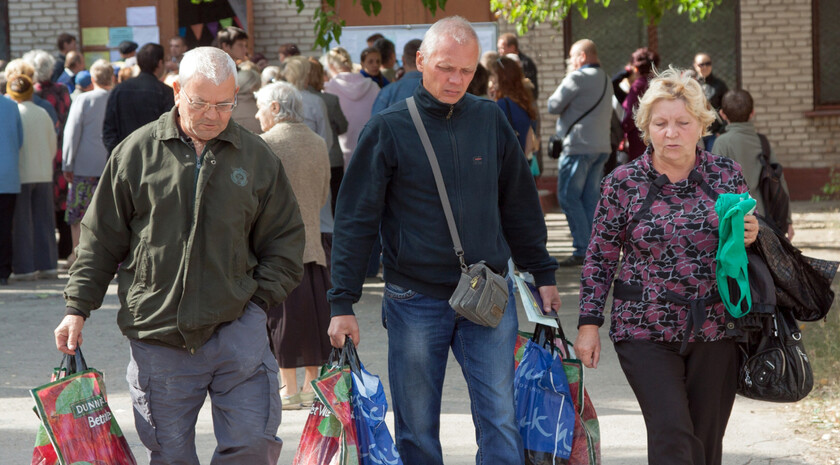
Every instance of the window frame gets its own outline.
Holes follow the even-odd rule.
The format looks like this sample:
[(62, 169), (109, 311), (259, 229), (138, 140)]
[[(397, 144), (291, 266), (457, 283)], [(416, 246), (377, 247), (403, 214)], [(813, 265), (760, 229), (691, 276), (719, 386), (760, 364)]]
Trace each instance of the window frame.
[(813, 112), (807, 112), (806, 116), (815, 116), (819, 114), (840, 114), (840, 101), (832, 103), (824, 103), (820, 102), (821, 83), (820, 54), (819, 11), (820, 0), (812, 0), (812, 14), (811, 18), (812, 26), (812, 49), (813, 71), (813, 87), (814, 91), (813, 98)]

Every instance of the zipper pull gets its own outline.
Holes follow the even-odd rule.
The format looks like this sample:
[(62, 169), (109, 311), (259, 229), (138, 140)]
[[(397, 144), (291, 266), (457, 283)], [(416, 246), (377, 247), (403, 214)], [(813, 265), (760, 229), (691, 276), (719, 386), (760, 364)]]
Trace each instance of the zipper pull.
[(452, 105), (451, 104), (450, 109), (446, 117), (446, 119), (450, 119), (454, 111), (454, 105)]

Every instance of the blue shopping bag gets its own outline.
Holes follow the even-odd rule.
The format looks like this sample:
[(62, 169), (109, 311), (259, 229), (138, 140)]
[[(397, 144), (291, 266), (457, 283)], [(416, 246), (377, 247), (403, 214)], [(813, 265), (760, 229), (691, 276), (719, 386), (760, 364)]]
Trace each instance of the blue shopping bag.
[(543, 465), (557, 465), (566, 463), (571, 454), (575, 420), (576, 416), (568, 382), (562, 360), (557, 353), (553, 353), (528, 339), (522, 359), (515, 372), (514, 388), (516, 419), (523, 442), (526, 464)]
[(361, 465), (403, 465), (393, 439), (385, 422), (385, 417), (387, 410), (387, 401), (380, 378), (367, 371), (359, 360), (351, 339), (347, 338), (344, 351), (351, 369), (352, 377), (352, 389), (351, 400), (357, 433), (357, 441)]

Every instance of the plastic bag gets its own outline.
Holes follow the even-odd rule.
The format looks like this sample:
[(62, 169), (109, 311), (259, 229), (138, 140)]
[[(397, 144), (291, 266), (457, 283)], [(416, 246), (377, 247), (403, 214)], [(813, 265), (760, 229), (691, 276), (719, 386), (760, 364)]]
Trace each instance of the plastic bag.
[(135, 459), (108, 405), (106, 392), (101, 373), (94, 369), (88, 369), (80, 351), (77, 347), (75, 356), (65, 355), (60, 367), (54, 370), (51, 382), (29, 391), (36, 403), (35, 410), (41, 421), (33, 452), (32, 465), (43, 465), (85, 463), (106, 463), (110, 465), (136, 465)]

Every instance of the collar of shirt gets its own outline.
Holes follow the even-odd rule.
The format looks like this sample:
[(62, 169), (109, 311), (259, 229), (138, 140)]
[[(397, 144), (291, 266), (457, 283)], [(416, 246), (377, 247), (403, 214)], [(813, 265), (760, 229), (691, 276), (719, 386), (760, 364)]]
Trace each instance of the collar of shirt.
[(578, 69), (595, 68), (599, 68), (601, 67), (600, 64), (596, 63), (592, 64), (587, 64), (583, 65)]

